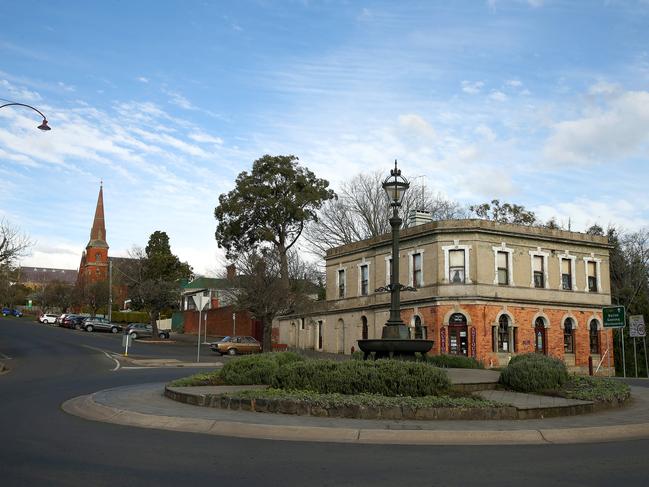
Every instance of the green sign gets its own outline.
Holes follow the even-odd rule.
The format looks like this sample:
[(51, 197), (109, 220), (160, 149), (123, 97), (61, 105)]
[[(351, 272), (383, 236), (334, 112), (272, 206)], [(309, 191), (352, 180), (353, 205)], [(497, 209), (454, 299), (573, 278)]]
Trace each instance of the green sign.
[(606, 328), (623, 328), (625, 325), (625, 310), (624, 306), (613, 306), (603, 308), (603, 326)]

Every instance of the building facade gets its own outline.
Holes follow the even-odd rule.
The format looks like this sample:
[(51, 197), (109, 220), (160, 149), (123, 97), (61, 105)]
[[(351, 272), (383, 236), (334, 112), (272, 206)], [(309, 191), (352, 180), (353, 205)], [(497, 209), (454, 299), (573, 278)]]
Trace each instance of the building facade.
[(85, 250), (83, 251), (79, 267), (77, 284), (81, 285), (90, 284), (96, 282), (108, 281), (108, 270), (109, 264), (108, 251), (109, 247), (106, 238), (106, 232), (104, 212), (103, 193), (103, 185), (101, 185), (99, 193), (89, 240)]
[[(482, 220), (447, 220), (411, 227), (401, 232), (399, 283), (418, 289), (401, 293), (401, 317), (411, 330), (411, 337), (434, 340), (433, 354), (447, 353), (475, 357), (489, 367), (504, 366), (515, 354), (537, 352), (560, 358), (574, 371), (587, 371), (590, 356), (596, 366), (601, 363), (600, 372), (612, 364), (612, 332), (602, 328), (602, 307), (610, 304), (609, 247), (606, 237), (542, 228), (503, 224)], [(389, 293), (376, 291), (390, 282), (391, 262), (391, 235), (382, 236), (332, 249), (326, 254), (327, 300), (306, 316), (287, 316), (276, 320), (280, 342), (296, 347), (348, 354), (358, 348), (357, 339), (380, 338), (382, 329), (389, 316)]]

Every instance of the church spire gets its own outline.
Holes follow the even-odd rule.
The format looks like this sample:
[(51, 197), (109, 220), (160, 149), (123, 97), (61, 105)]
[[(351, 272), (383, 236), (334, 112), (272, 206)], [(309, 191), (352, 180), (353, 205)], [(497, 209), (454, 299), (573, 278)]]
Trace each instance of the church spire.
[(103, 194), (103, 181), (101, 182), (99, 193), (92, 227), (90, 235), (90, 240), (87, 247), (103, 247), (108, 248), (108, 245), (106, 241), (106, 233), (104, 213)]

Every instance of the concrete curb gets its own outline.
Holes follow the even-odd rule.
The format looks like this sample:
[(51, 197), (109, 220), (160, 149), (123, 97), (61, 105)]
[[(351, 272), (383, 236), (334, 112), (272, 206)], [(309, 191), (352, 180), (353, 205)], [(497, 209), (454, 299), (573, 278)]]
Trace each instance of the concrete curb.
[(294, 441), (373, 444), (426, 445), (492, 445), (515, 444), (567, 444), (616, 441), (649, 438), (649, 423), (594, 427), (555, 429), (501, 430), (391, 430), (383, 429), (276, 425), (195, 418), (187, 418), (147, 414), (110, 407), (97, 403), (91, 394), (67, 400), (61, 407), (67, 413), (89, 420), (129, 426), (243, 438)]

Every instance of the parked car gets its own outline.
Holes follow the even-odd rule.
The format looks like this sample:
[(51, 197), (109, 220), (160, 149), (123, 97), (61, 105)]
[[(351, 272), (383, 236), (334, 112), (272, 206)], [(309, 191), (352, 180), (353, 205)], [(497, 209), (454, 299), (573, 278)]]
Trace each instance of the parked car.
[(2, 309), (2, 315), (6, 317), (6, 316), (10, 316), (21, 317), (23, 313), (19, 311), (19, 310), (6, 307), (5, 307), (3, 308)]
[[(153, 329), (150, 324), (138, 323), (130, 323), (126, 329), (126, 333), (131, 335), (133, 339), (151, 337), (153, 336)], [(168, 330), (158, 330), (158, 334), (159, 338), (164, 338), (168, 339), (170, 335)]]
[(70, 314), (64, 318), (59, 326), (62, 326), (67, 328), (71, 328), (79, 330), (83, 329), (83, 323), (86, 318), (87, 317), (83, 316)]
[(58, 316), (58, 315), (54, 314), (46, 313), (39, 316), (38, 320), (40, 323), (49, 324), (56, 324)]
[(262, 351), (261, 343), (251, 336), (226, 336), (221, 341), (210, 343), (210, 349), (220, 355), (226, 353), (230, 355), (253, 353), (258, 353)]
[(99, 331), (109, 331), (114, 334), (121, 331), (121, 326), (115, 323), (111, 323), (107, 318), (95, 317), (85, 318), (83, 325), (83, 329), (88, 332)]

